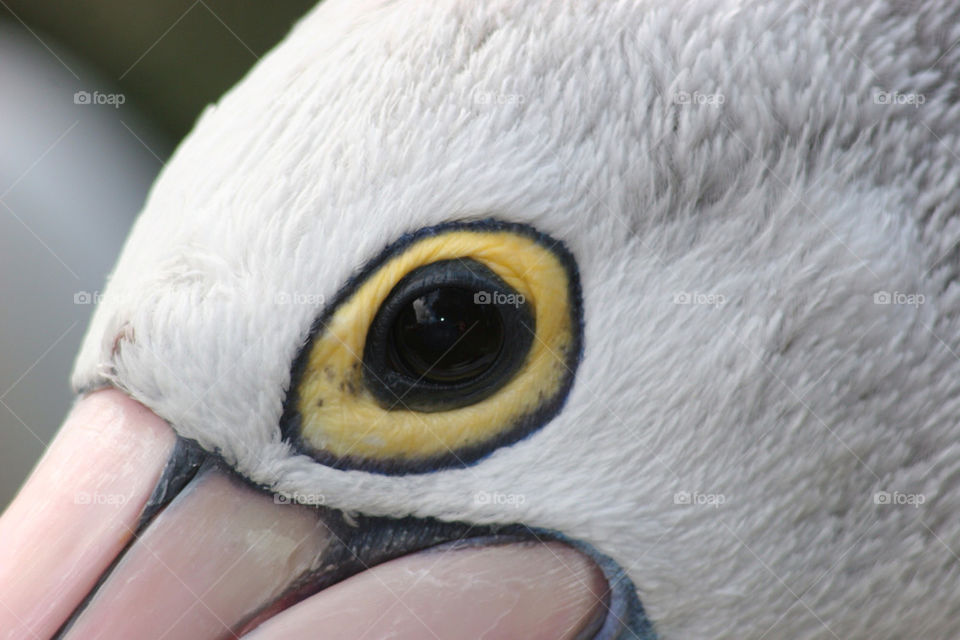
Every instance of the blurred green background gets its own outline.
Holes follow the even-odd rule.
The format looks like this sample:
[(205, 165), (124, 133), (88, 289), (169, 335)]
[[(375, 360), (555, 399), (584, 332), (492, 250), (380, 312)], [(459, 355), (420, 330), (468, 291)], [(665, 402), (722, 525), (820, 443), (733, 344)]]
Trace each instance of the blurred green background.
[(215, 100), (242, 77), (249, 68), (287, 33), (294, 22), (315, 4), (317, 0), (284, 0), (277, 2), (225, 0), (4, 0), (0, 4), (0, 18), (28, 28), (54, 49), (64, 47), (113, 80), (128, 97), (171, 138), (179, 139), (188, 131), (203, 106)]
[[(295, 21), (315, 4), (315, 0), (268, 2), (217, 0), (0, 0), (0, 510), (6, 505), (41, 454), (70, 407), (69, 373), (97, 296), (157, 172), (207, 104), (215, 101), (290, 30)], [(82, 104), (74, 97), (77, 91), (123, 95), (122, 106)]]

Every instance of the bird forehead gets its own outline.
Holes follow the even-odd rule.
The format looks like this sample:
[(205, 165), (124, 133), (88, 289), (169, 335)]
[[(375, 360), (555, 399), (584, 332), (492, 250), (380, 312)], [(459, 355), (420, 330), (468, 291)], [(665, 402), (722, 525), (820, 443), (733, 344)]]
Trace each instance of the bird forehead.
[[(329, 297), (360, 265), (400, 234), (455, 218), (494, 214), (563, 236), (573, 229), (589, 230), (591, 219), (612, 213), (595, 205), (593, 191), (611, 192), (617, 186), (610, 177), (624, 173), (626, 160), (614, 135), (607, 95), (620, 89), (626, 69), (596, 63), (588, 70), (581, 63), (604, 52), (614, 57), (603, 23), (593, 25), (586, 44), (571, 4), (564, 20), (550, 20), (508, 2), (479, 8), (450, 2), (429, 10), (418, 3), (397, 6), (326, 4), (308, 18), (239, 85), (206, 113), (160, 176), (115, 275), (115, 288), (142, 289), (145, 282), (174, 283), (195, 295), (228, 291), (240, 285), (260, 296), (282, 287), (317, 297)], [(588, 141), (588, 132), (606, 128), (611, 132)]]
[[(578, 28), (574, 19), (585, 11), (566, 10), (566, 20), (551, 20), (517, 3), (468, 8), (449, 2), (436, 7), (402, 2), (367, 13), (351, 5), (324, 6), (309, 17), (239, 85), (204, 115), (157, 185), (145, 217), (159, 209), (164, 217), (180, 216), (170, 232), (178, 242), (198, 238), (224, 255), (246, 252), (251, 242), (275, 242), (289, 248), (284, 229), (313, 235), (303, 242), (313, 250), (336, 249), (346, 264), (368, 256), (376, 238), (366, 247), (356, 225), (372, 219), (387, 234), (496, 206), (513, 205), (519, 216), (564, 215), (555, 192), (579, 192), (612, 158), (614, 151), (612, 112), (625, 119), (626, 103), (611, 110), (609, 99), (624, 83), (628, 69), (604, 62), (618, 55), (608, 40), (613, 25), (591, 20), (589, 28)], [(612, 130), (589, 141), (592, 153), (578, 153), (589, 131)], [(357, 236), (345, 247), (341, 236)]]

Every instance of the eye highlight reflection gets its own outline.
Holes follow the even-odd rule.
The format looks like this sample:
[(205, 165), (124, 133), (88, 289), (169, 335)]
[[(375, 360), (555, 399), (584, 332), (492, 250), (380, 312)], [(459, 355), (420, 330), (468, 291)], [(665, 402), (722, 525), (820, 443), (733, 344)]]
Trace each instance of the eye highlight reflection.
[(395, 370), (402, 371), (413, 377), (436, 383), (457, 383), (475, 378), (490, 368), (502, 351), (504, 336), (503, 321), (496, 309), (489, 305), (478, 305), (474, 300), (476, 292), (460, 287), (442, 286), (421, 295), (406, 304), (392, 326), (389, 361)]
[(385, 473), (412, 473), (468, 464), (496, 449), (524, 437), (556, 415), (567, 393), (580, 356), (582, 315), (578, 275), (573, 258), (563, 244), (527, 226), (489, 220), (470, 223), (454, 223), (425, 229), (400, 239), (364, 268), (317, 320), (310, 340), (295, 363), (283, 419), (284, 435), (317, 460), (339, 468), (356, 468)]

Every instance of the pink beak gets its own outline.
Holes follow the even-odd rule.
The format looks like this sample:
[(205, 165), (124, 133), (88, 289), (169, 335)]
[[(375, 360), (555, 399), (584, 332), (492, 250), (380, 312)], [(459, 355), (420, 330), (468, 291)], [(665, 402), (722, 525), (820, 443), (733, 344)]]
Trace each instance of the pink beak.
[[(520, 542), (489, 544), (455, 544), (395, 557), (373, 554), (382, 563), (370, 569), (362, 556), (347, 558), (358, 568), (348, 572), (331, 566), (334, 551), (352, 549), (317, 508), (282, 503), (215, 465), (204, 465), (171, 500), (156, 500), (169, 479), (170, 462), (179, 441), (170, 427), (148, 409), (116, 390), (104, 390), (80, 399), (21, 492), (0, 519), (0, 639), (174, 639), (207, 640), (248, 637), (260, 640), (310, 638), (589, 638), (605, 621), (609, 587), (601, 570), (590, 558), (562, 542)], [(326, 576), (318, 593), (316, 575)]]

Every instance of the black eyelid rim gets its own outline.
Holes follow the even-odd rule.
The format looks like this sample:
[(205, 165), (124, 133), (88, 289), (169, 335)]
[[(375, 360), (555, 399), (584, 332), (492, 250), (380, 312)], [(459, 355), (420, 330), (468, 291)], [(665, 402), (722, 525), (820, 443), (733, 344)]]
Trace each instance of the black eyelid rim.
[[(286, 391), (280, 423), (281, 436), (298, 451), (327, 466), (342, 470), (362, 471), (386, 475), (401, 475), (433, 472), (451, 468), (463, 468), (473, 465), (503, 446), (514, 443), (532, 434), (558, 414), (565, 403), (583, 355), (583, 303), (579, 272), (575, 258), (563, 242), (529, 225), (489, 218), (452, 220), (407, 233), (388, 245), (349, 278), (314, 321), (292, 365), (289, 386)], [(299, 403), (298, 385), (306, 369), (314, 339), (323, 331), (334, 312), (378, 269), (388, 260), (422, 239), (442, 235), (453, 231), (494, 232), (509, 232), (529, 238), (552, 252), (565, 268), (568, 276), (568, 290), (573, 331), (573, 340), (566, 365), (569, 371), (557, 393), (534, 412), (523, 417), (515, 425), (482, 444), (424, 459), (400, 461), (375, 461), (354, 456), (338, 457), (314, 448), (300, 436), (302, 422), (297, 407)]]

